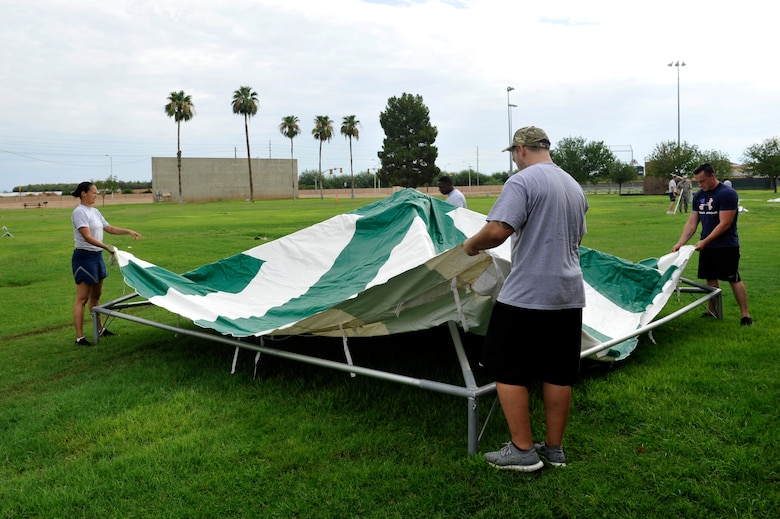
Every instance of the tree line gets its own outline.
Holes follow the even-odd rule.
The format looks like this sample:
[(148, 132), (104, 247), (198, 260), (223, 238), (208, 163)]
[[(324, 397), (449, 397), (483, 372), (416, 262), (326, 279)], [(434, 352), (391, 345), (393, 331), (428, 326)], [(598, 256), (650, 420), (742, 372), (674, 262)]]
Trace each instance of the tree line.
[[(110, 176), (105, 180), (93, 180), (98, 190), (102, 191), (123, 193), (130, 194), (128, 193), (144, 192), (151, 193), (152, 181), (122, 181), (115, 177)], [(72, 192), (77, 184), (61, 183), (43, 183), (41, 184), (32, 184), (16, 186), (11, 190), (14, 192), (39, 192), (46, 193), (61, 192), (64, 194), (68, 194)]]
[[(350, 189), (353, 185), (355, 189), (365, 189), (390, 186), (394, 184), (386, 184), (376, 170), (369, 169), (356, 173), (351, 177), (345, 176), (340, 168), (324, 170), (321, 181), (319, 181), (319, 172), (315, 170), (304, 170), (298, 177), (299, 189), (319, 189), (320, 184), (325, 189)], [(456, 186), (486, 186), (491, 185), (498, 186), (502, 185), (510, 177), (506, 171), (498, 172), (491, 174), (478, 173), (473, 170), (464, 170), (449, 172), (440, 169), (440, 174), (450, 176)], [(436, 187), (438, 182), (438, 176), (431, 181), (416, 187)]]
[[(712, 165), (721, 178), (728, 177), (732, 170), (732, 163), (727, 154), (716, 150), (702, 151), (695, 145), (684, 142), (678, 144), (673, 141), (658, 143), (648, 158), (647, 167), (647, 174), (657, 177), (668, 177), (672, 174), (678, 174), (682, 176), (690, 175), (697, 165), (708, 162)], [(743, 170), (747, 175), (772, 178), (773, 191), (777, 192), (777, 178), (780, 173), (780, 140), (777, 136), (766, 139), (761, 143), (748, 146), (741, 157)]]
[[(354, 199), (354, 187), (393, 186), (414, 187), (435, 185), (442, 172), (435, 164), (439, 152), (434, 143), (439, 131), (431, 124), (429, 110), (421, 96), (404, 93), (399, 97), (389, 97), (386, 108), (379, 114), (379, 121), (385, 135), (382, 147), (377, 153), (381, 168), (355, 175), (352, 154), (352, 140), (359, 141), (361, 123), (354, 114), (343, 117), (339, 131), (349, 142), (350, 155), (349, 184)], [(588, 141), (583, 137), (565, 137), (550, 151), (553, 160), (582, 184), (605, 182), (617, 183), (619, 187), (643, 174), (661, 178), (674, 174), (689, 175), (698, 164), (708, 162), (724, 177), (733, 169), (728, 155), (717, 150), (701, 150), (695, 145), (670, 141), (658, 143), (647, 159), (647, 171), (635, 161), (628, 163), (620, 161), (603, 141)], [(341, 175), (334, 177), (332, 169), (326, 177), (322, 169), (322, 146), (334, 137), (334, 121), (327, 115), (319, 115), (314, 118), (311, 136), (319, 142), (319, 159), (317, 172), (305, 171), (298, 176), (299, 187), (319, 189), (321, 198), (325, 187), (339, 187), (345, 182)], [(742, 156), (744, 171), (750, 175), (771, 177), (776, 191), (777, 177), (780, 172), (780, 139), (773, 137), (747, 148)], [(248, 86), (240, 86), (233, 94), (231, 105), (233, 113), (243, 118), (246, 139), (250, 200), (255, 201), (248, 127), (250, 118), (257, 114), (259, 107), (258, 93)], [(191, 96), (180, 91), (170, 93), (163, 111), (177, 123), (177, 158), (179, 193), (181, 200), (181, 124), (195, 117), (195, 106)], [(278, 128), (281, 134), (290, 139), (290, 158), (294, 159), (293, 140), (301, 133), (300, 120), (296, 115), (283, 116)], [(509, 175), (502, 172), (487, 176), (467, 170), (453, 176), (456, 185), (466, 185), (461, 175), (467, 175), (479, 185), (504, 182)], [(122, 189), (115, 178), (108, 178), (105, 189)]]
[[(334, 133), (333, 122), (328, 116), (316, 116), (311, 134), (319, 143), (319, 163), (317, 172), (307, 171), (299, 175), (299, 187), (319, 189), (321, 197), (323, 188), (349, 187), (354, 198), (354, 187), (372, 187), (378, 185), (412, 187), (435, 185), (437, 179), (443, 172), (434, 164), (439, 154), (435, 142), (439, 130), (430, 123), (430, 113), (421, 96), (404, 93), (399, 97), (389, 97), (385, 110), (379, 114), (379, 121), (385, 135), (382, 147), (377, 153), (381, 165), (378, 171), (354, 174), (352, 156), (352, 139), (358, 140), (360, 123), (354, 115), (344, 117), (341, 127), (341, 134), (350, 140), (350, 171), (349, 184), (345, 186), (341, 175), (333, 177), (331, 169), (326, 176), (322, 169), (322, 145), (331, 141)], [(648, 158), (647, 171), (635, 161), (628, 163), (619, 160), (603, 141), (588, 141), (583, 137), (567, 137), (559, 141), (551, 153), (553, 160), (582, 184), (605, 182), (617, 183), (619, 187), (643, 174), (663, 178), (675, 173), (683, 175), (691, 172), (700, 163), (709, 162), (723, 175), (730, 173), (732, 166), (727, 154), (716, 150), (703, 151), (686, 142), (679, 144), (672, 141), (659, 143)], [(776, 137), (746, 149), (743, 157), (745, 173), (776, 178), (780, 168), (780, 143)], [(247, 156), (249, 160), (248, 118), (257, 113), (257, 94), (249, 87), (241, 87), (234, 92), (233, 112), (244, 116), (247, 144)], [(183, 92), (172, 92), (165, 112), (179, 121), (192, 118), (192, 100)], [(293, 140), (301, 133), (300, 120), (294, 115), (282, 117), (278, 130), (290, 140), (290, 155), (294, 158)], [(476, 184), (506, 181), (507, 174), (496, 173), (490, 176), (475, 174)], [(249, 167), (250, 197), (252, 192), (251, 161)], [(455, 178), (456, 185), (466, 185), (462, 180)], [(181, 107), (176, 109), (173, 103), (180, 103)]]

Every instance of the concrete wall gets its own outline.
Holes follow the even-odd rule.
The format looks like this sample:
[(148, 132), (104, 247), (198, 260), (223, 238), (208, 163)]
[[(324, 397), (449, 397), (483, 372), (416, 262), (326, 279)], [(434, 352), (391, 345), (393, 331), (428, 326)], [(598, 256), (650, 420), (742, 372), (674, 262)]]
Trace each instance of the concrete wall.
[[(182, 184), (182, 200), (186, 202), (236, 200), (246, 200), (250, 198), (248, 163), (247, 158), (182, 158), (181, 180)], [(297, 159), (252, 159), (252, 172), (254, 199), (290, 199), (297, 195), (298, 181)], [(177, 158), (159, 157), (152, 157), (152, 190), (155, 196), (155, 201), (166, 202), (179, 202)]]

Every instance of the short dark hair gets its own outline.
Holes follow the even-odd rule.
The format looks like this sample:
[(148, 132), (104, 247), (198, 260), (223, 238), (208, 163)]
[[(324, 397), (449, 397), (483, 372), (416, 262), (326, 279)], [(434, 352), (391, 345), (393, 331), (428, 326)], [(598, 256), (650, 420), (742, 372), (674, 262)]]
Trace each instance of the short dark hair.
[(707, 174), (707, 176), (711, 176), (716, 173), (714, 169), (710, 163), (703, 163), (695, 168), (693, 174), (695, 175), (699, 173), (703, 172)]
[(452, 178), (449, 176), (441, 176), (438, 181), (439, 183), (452, 184)]

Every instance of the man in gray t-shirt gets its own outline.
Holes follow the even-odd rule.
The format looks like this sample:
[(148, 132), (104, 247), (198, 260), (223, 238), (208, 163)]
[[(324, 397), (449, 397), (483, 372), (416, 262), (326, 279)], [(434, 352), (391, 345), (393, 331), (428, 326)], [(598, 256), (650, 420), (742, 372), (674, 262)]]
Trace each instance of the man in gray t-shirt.
[(567, 173), (552, 162), (541, 162), (522, 170), (510, 177), (504, 186), (501, 195), (487, 216), (487, 222), (502, 222), (509, 225), (514, 231), (512, 235), (512, 268), (497, 301), (514, 306), (533, 309), (550, 310), (569, 308), (581, 308), (585, 306), (585, 297), (578, 250), (580, 239), (586, 232), (585, 214), (587, 203), (579, 184)]
[[(537, 127), (525, 127), (516, 132), (512, 143), (505, 151), (510, 151), (519, 171), (508, 179), (483, 228), (463, 244), (465, 253), (472, 255), (499, 245), (511, 237), (511, 270), (500, 292), (488, 326), (482, 364), (496, 381), (496, 388), (511, 435), (511, 441), (500, 451), (485, 453), (486, 460), (495, 467), (530, 472), (543, 467), (541, 458), (556, 466), (566, 465), (562, 443), (571, 401), (571, 388), (579, 372), (582, 309), (585, 305), (584, 285), (579, 260), (579, 245), (586, 232), (585, 214), (588, 206), (583, 190), (571, 176), (553, 163), (549, 152), (550, 141), (545, 132)], [(547, 428), (545, 442), (533, 443), (528, 409), (529, 385), (538, 380), (542, 381)]]

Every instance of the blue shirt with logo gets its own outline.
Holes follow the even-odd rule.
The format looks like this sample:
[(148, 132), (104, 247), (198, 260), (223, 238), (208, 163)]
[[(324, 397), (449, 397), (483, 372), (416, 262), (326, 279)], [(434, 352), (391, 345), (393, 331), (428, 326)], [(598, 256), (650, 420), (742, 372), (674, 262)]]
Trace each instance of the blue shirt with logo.
[[(738, 210), (739, 197), (736, 191), (722, 183), (718, 183), (712, 191), (699, 190), (693, 197), (693, 209), (697, 211), (702, 225), (700, 239), (706, 238), (720, 222), (719, 211)], [(739, 247), (737, 228), (738, 211), (729, 228), (722, 234), (707, 244), (706, 248)]]

